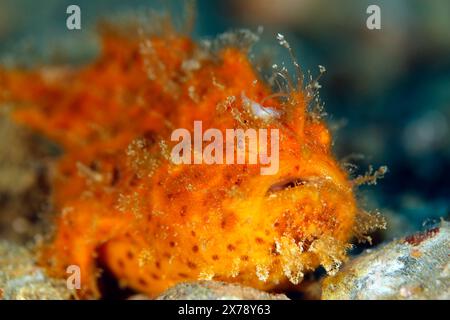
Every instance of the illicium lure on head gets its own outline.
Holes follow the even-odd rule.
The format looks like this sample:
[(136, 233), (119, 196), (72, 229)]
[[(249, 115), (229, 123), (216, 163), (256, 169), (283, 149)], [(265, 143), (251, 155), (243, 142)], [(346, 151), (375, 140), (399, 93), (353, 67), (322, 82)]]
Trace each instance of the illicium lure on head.
[[(213, 279), (239, 283), (266, 290), (287, 288), (298, 284), (305, 273), (321, 265), (332, 274), (345, 259), (350, 240), (354, 234), (358, 209), (353, 190), (354, 185), (331, 153), (329, 132), (323, 121), (307, 107), (315, 97), (311, 87), (302, 88), (301, 73), (297, 63), (297, 86), (284, 69), (275, 71), (287, 82), (288, 92), (276, 92), (255, 72), (242, 43), (225, 42), (220, 46), (204, 47), (165, 24), (157, 33), (120, 26), (105, 28), (102, 37), (102, 52), (95, 62), (78, 69), (1, 70), (2, 100), (15, 104), (14, 119), (43, 133), (60, 144), (65, 152), (57, 161), (53, 181), (53, 199), (56, 213), (54, 236), (41, 250), (41, 261), (53, 275), (64, 277), (67, 266), (78, 265), (81, 270), (82, 287), (80, 297), (98, 297), (98, 264), (108, 268), (121, 284), (153, 296), (182, 280)], [(202, 121), (204, 128), (230, 129), (239, 128), (277, 128), (280, 134), (279, 169), (275, 175), (260, 175), (261, 164), (173, 164), (168, 154), (171, 132), (178, 127), (193, 130), (194, 121)], [(280, 34), (279, 41), (291, 52), (286, 40)]]

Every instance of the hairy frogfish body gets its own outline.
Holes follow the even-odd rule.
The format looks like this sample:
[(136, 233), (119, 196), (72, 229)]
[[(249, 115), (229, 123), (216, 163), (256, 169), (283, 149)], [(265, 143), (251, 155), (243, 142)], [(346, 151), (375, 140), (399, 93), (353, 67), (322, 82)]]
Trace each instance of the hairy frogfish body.
[[(240, 283), (264, 290), (291, 288), (301, 282), (303, 275), (321, 265), (332, 274), (344, 259), (355, 226), (358, 209), (352, 183), (331, 152), (331, 136), (324, 122), (308, 110), (312, 97), (307, 90), (288, 82), (289, 90), (280, 97), (269, 83), (263, 80), (250, 61), (247, 50), (237, 43), (229, 42), (218, 47), (202, 45), (170, 28), (161, 33), (151, 34), (108, 28), (102, 35), (102, 52), (94, 62), (79, 68), (39, 68), (28, 70), (0, 70), (1, 101), (14, 106), (12, 114), (15, 120), (42, 133), (60, 145), (65, 152), (56, 162), (52, 178), (52, 202), (56, 214), (54, 234), (41, 250), (41, 262), (53, 276), (66, 277), (66, 268), (71, 265), (79, 266), (81, 273), (80, 297), (91, 298), (100, 296), (97, 282), (101, 268), (107, 268), (123, 286), (154, 296), (176, 283), (199, 279), (209, 279)], [(169, 152), (177, 142), (171, 140), (171, 134), (177, 127), (193, 131), (195, 121), (202, 121), (203, 130), (214, 127), (218, 130), (260, 128), (279, 130), (279, 168), (275, 174), (261, 175), (262, 164), (174, 164)]]

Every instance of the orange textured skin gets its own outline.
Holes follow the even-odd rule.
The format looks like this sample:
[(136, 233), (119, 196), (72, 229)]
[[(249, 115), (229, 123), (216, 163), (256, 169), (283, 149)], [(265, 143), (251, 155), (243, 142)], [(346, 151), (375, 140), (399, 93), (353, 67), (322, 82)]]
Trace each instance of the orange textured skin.
[[(80, 265), (82, 281), (81, 297), (98, 297), (97, 279), (99, 262), (110, 270), (123, 285), (154, 296), (178, 282), (196, 279), (212, 279), (241, 283), (265, 290), (280, 289), (300, 283), (303, 273), (322, 265), (331, 273), (345, 257), (345, 249), (352, 234), (357, 208), (351, 184), (330, 151), (331, 137), (324, 123), (308, 114), (305, 94), (301, 90), (291, 91), (288, 103), (274, 98), (265, 99), (263, 104), (279, 110), (283, 116), (275, 122), (265, 122), (251, 115), (246, 108), (242, 96), (259, 103), (273, 92), (255, 72), (244, 50), (229, 46), (214, 52), (202, 49), (190, 38), (169, 31), (163, 36), (150, 36), (143, 40), (137, 36), (108, 32), (103, 35), (103, 51), (96, 61), (80, 69), (55, 69), (0, 71), (0, 83), (3, 89), (1, 100), (15, 103), (14, 119), (47, 135), (60, 144), (65, 152), (57, 162), (53, 179), (53, 199), (57, 215), (53, 240), (43, 247), (41, 260), (52, 274), (65, 278), (67, 265)], [(167, 157), (171, 147), (170, 134), (175, 127), (193, 129), (193, 120), (203, 120), (203, 128), (278, 128), (280, 132), (280, 169), (275, 175), (260, 175), (260, 165), (174, 165)]]

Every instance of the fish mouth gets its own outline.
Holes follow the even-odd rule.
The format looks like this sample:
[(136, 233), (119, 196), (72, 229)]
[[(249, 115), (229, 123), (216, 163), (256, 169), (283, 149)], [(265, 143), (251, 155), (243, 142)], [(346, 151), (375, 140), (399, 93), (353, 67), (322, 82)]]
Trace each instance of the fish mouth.
[(299, 173), (287, 172), (283, 175), (278, 175), (274, 181), (270, 181), (266, 191), (266, 196), (272, 196), (287, 190), (300, 188), (302, 187), (310, 189), (323, 190), (326, 188), (335, 190), (346, 194), (351, 193), (352, 187), (349, 183), (346, 176), (340, 172), (339, 168), (326, 163), (317, 163), (314, 169)]
[(335, 211), (335, 214), (348, 210), (352, 211), (351, 207), (355, 205), (351, 189), (347, 188), (334, 180), (329, 176), (293, 176), (280, 179), (271, 184), (268, 188), (265, 195), (266, 199), (270, 201), (282, 201), (275, 206), (287, 210), (291, 210), (291, 212), (297, 212), (305, 203), (328, 212)]
[[(335, 234), (343, 222), (345, 226), (352, 223), (356, 205), (355, 200), (350, 189), (337, 182), (330, 176), (294, 176), (281, 178), (270, 185), (266, 192), (267, 206), (271, 209), (275, 216), (278, 214), (289, 220), (291, 226), (301, 226), (302, 232), (304, 236), (317, 236), (321, 234)], [(307, 230), (316, 230), (311, 232)]]
[(308, 177), (289, 177), (281, 179), (270, 185), (266, 192), (266, 196), (270, 196), (280, 192), (288, 190), (305, 186), (314, 187), (318, 189), (325, 185), (332, 185), (334, 188), (339, 189), (341, 188), (339, 184), (334, 182), (332, 178), (328, 176), (323, 177), (321, 176), (310, 176)]

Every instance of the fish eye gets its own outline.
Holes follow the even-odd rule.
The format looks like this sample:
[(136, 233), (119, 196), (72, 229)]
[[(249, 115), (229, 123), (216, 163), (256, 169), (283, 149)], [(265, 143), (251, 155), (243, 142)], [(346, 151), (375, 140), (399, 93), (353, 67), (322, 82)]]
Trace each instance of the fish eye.
[(293, 178), (287, 178), (282, 180), (275, 183), (270, 186), (266, 193), (267, 196), (277, 192), (283, 191), (284, 190), (301, 186), (307, 183), (307, 180), (303, 178), (295, 177)]

